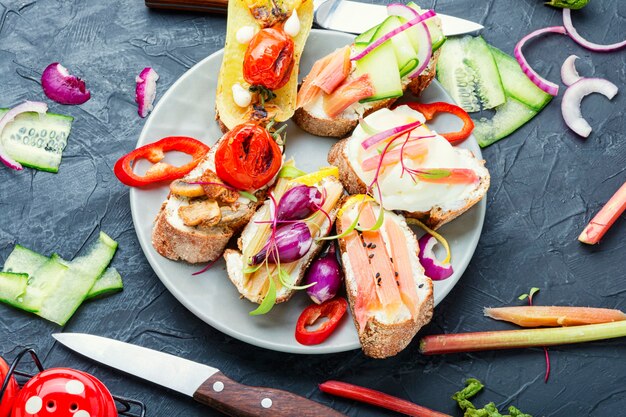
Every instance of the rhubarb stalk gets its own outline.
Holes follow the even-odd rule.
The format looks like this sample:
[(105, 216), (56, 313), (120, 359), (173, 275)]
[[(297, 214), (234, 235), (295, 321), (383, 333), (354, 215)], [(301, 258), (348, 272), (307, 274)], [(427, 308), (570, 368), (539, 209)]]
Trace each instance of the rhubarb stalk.
[(421, 353), (428, 355), (503, 349), (550, 346), (617, 338), (626, 336), (626, 321), (619, 321), (610, 323), (586, 325), (570, 327), (503, 331), (479, 332), (452, 334), (432, 335), (424, 337), (420, 342)]
[(511, 322), (522, 327), (538, 327), (545, 326), (549, 327), (574, 326), (605, 323), (626, 320), (626, 314), (619, 310), (613, 309), (584, 307), (542, 306), (515, 306), (511, 307), (491, 308), (484, 308), (484, 315), (493, 319)]
[(592, 245), (598, 243), (599, 241), (613, 224), (626, 209), (626, 183), (624, 183), (605, 205), (587, 225), (578, 238), (580, 242)]

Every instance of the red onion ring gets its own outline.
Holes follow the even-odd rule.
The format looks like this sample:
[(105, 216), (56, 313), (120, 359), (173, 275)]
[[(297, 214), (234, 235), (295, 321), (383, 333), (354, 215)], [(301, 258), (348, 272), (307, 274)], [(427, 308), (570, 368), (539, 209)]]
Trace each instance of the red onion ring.
[(563, 62), (561, 69), (561, 77), (562, 81), (566, 86), (570, 86), (578, 81), (583, 78), (578, 73), (575, 66), (575, 62), (579, 57), (575, 55), (571, 55)]
[(404, 31), (414, 26), (423, 21), (437, 15), (433, 10), (428, 10), (423, 14), (418, 17), (411, 20), (388, 33), (383, 36), (370, 44), (362, 51), (356, 55), (350, 58), (352, 61), (360, 59), (364, 57), (379, 46), (399, 33)]
[(588, 122), (582, 117), (581, 110), (581, 102), (584, 97), (592, 93), (598, 93), (603, 95), (610, 100), (617, 94), (618, 88), (614, 84), (607, 80), (598, 78), (583, 78), (568, 87), (563, 96), (561, 105), (562, 115), (567, 126), (577, 134), (583, 137), (588, 137), (592, 130)]
[[(28, 112), (36, 112), (40, 114), (45, 114), (48, 108), (47, 104), (40, 102), (33, 102), (27, 101), (17, 106), (8, 111), (4, 116), (0, 118), (0, 139), (5, 126), (11, 122), (20, 114)], [(0, 140), (0, 160), (8, 167), (14, 170), (21, 170), (23, 169), (22, 165), (7, 154), (2, 145)]]
[(605, 45), (597, 44), (589, 41), (582, 37), (577, 31), (574, 27), (571, 17), (571, 10), (567, 8), (563, 8), (563, 23), (566, 30), (570, 38), (580, 45), (585, 48), (595, 52), (609, 52), (617, 50), (626, 47), (626, 40), (616, 43)]
[(425, 275), (433, 280), (443, 280), (450, 277), (453, 273), (453, 266), (449, 263), (445, 264), (438, 260), (433, 249), (438, 243), (437, 239), (433, 236), (427, 233), (420, 238), (418, 242), (419, 246), (419, 260), (425, 271)]
[(48, 65), (42, 74), (41, 80), (44, 93), (50, 99), (58, 103), (68, 105), (77, 105), (82, 104), (90, 99), (90, 92), (86, 88), (85, 82), (78, 77), (70, 74), (66, 68), (56, 61), (55, 63)]
[(558, 95), (559, 86), (547, 80), (542, 77), (531, 68), (524, 56), (522, 52), (522, 48), (528, 40), (540, 35), (547, 33), (559, 33), (564, 35), (567, 34), (566, 29), (562, 26), (553, 26), (534, 31), (522, 38), (516, 45), (514, 51), (515, 57), (524, 73), (528, 76), (530, 80), (542, 90), (547, 93), (554, 96)]

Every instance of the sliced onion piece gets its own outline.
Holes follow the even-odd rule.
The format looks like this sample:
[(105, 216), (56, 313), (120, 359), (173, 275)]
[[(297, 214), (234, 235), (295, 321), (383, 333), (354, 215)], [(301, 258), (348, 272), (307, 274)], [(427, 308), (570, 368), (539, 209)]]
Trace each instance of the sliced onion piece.
[(448, 262), (446, 263), (439, 261), (434, 251), (434, 248), (438, 243), (437, 239), (433, 236), (427, 233), (421, 237), (418, 242), (419, 246), (419, 260), (425, 271), (425, 275), (435, 281), (449, 278), (453, 273), (452, 265)]
[(366, 150), (380, 142), (392, 136), (400, 134), (405, 133), (423, 124), (419, 121), (416, 121), (408, 124), (395, 127), (378, 133), (365, 139), (362, 143), (362, 147)]
[(597, 78), (583, 78), (568, 87), (563, 96), (561, 106), (562, 114), (565, 122), (569, 128), (582, 137), (588, 137), (592, 130), (591, 126), (583, 117), (581, 113), (581, 102), (584, 97), (592, 93), (598, 93), (603, 95), (610, 100), (617, 94), (618, 90), (617, 86), (608, 80)]
[(90, 99), (90, 92), (86, 88), (85, 82), (80, 78), (70, 74), (68, 70), (57, 61), (47, 66), (42, 75), (41, 80), (44, 93), (50, 99), (60, 104), (73, 105), (83, 104)]
[(419, 13), (414, 9), (404, 4), (398, 3), (392, 3), (387, 5), (387, 12), (388, 16), (396, 16), (401, 17), (409, 21), (417, 17), (419, 17)]
[[(27, 101), (22, 104), (15, 107), (8, 111), (4, 116), (0, 118), (0, 138), (2, 137), (2, 133), (7, 124), (11, 122), (20, 114), (28, 112), (35, 112), (40, 114), (44, 114), (47, 112), (48, 108), (47, 104), (40, 102), (33, 102)], [(7, 154), (3, 147), (1, 140), (0, 141), (0, 160), (8, 167), (14, 170), (21, 170), (23, 169), (22, 165)]]
[(575, 66), (575, 62), (579, 57), (575, 55), (571, 55), (563, 62), (561, 69), (561, 77), (562, 81), (566, 86), (570, 86), (578, 81), (582, 78), (578, 73)]
[(150, 67), (145, 67), (136, 79), (136, 95), (135, 100), (138, 105), (138, 114), (144, 119), (153, 109), (153, 103), (156, 96), (156, 83), (159, 78), (159, 76), (154, 69)]
[(380, 38), (373, 42), (369, 45), (362, 51), (349, 59), (354, 60), (358, 60), (362, 58), (368, 54), (382, 44), (396, 35), (414, 26), (423, 21), (437, 15), (433, 10), (428, 10), (423, 14), (417, 17), (412, 19), (406, 23), (391, 31), (384, 35)]
[(516, 45), (514, 49), (514, 55), (524, 73), (527, 75), (532, 82), (545, 92), (554, 96), (558, 95), (559, 86), (547, 80), (542, 77), (531, 68), (524, 56), (522, 52), (522, 48), (526, 42), (533, 38), (546, 33), (559, 33), (564, 35), (567, 34), (566, 29), (562, 26), (555, 26), (541, 29), (534, 31), (522, 38)]
[(563, 20), (564, 26), (570, 38), (583, 47), (592, 51), (597, 52), (609, 52), (617, 50), (626, 47), (626, 40), (616, 43), (606, 45), (598, 44), (589, 41), (582, 37), (577, 31), (574, 27), (572, 22), (571, 15), (571, 10), (567, 8), (563, 8)]

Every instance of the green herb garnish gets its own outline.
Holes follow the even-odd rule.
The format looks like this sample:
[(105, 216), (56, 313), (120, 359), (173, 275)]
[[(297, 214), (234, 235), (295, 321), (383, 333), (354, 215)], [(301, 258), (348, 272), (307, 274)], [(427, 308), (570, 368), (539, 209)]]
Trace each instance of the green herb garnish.
[(466, 380), (466, 387), (455, 393), (451, 398), (456, 401), (464, 413), (463, 417), (533, 417), (530, 415), (524, 413), (511, 405), (508, 410), (509, 414), (505, 415), (501, 414), (493, 402), (488, 403), (482, 409), (477, 409), (469, 399), (474, 396), (483, 389), (484, 385), (479, 380), (472, 378)]

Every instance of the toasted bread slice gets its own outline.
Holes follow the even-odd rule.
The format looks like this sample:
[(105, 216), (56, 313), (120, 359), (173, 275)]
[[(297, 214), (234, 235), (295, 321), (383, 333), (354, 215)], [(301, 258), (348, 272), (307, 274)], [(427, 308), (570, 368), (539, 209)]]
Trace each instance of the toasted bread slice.
[[(281, 303), (287, 301), (295, 291), (281, 284), (277, 277), (277, 273), (272, 269), (276, 266), (272, 264), (261, 267), (258, 271), (246, 274), (243, 270), (249, 267), (247, 262), (249, 257), (257, 253), (259, 248), (263, 246), (268, 238), (269, 230), (264, 231), (259, 228), (269, 225), (257, 222), (269, 220), (270, 209), (272, 204), (271, 200), (267, 200), (254, 215), (243, 231), (238, 241), (239, 250), (227, 249), (224, 254), (229, 278), (243, 297), (254, 303), (260, 304), (267, 294), (268, 268), (276, 284), (276, 303)], [(319, 241), (314, 238), (325, 236), (335, 220), (338, 204), (343, 194), (343, 188), (337, 177), (331, 175), (325, 177), (313, 185), (326, 192), (326, 197), (323, 208), (328, 214), (328, 218), (321, 213), (316, 214), (312, 221), (308, 223), (313, 239), (312, 245), (308, 252), (301, 258), (294, 262), (281, 264), (281, 268), (289, 274), (289, 282), (295, 286), (300, 283), (309, 265), (319, 253), (323, 245), (323, 241)], [(273, 193), (277, 198), (295, 183), (292, 181), (279, 179)], [(312, 226), (311, 222), (317, 222), (318, 226)]]
[(266, 109), (268, 114), (267, 119), (273, 118), (279, 122), (287, 121), (292, 115), (295, 109), (300, 58), (313, 21), (313, 0), (287, 0), (279, 3), (265, 2), (259, 2), (255, 0), (234, 0), (228, 2), (228, 16), (227, 29), (223, 60), (219, 75), (216, 97), (216, 116), (224, 133), (235, 126), (251, 119), (265, 119), (259, 116), (252, 107), (258, 100), (253, 99), (251, 103), (243, 107), (236, 104), (232, 89), (236, 83), (246, 90), (251, 86), (245, 81), (243, 74), (243, 66), (244, 58), (248, 45), (237, 41), (237, 31), (243, 27), (250, 26), (257, 32), (264, 28), (280, 24), (296, 10), (300, 23), (300, 30), (294, 38), (293, 66), (289, 80), (285, 85), (275, 91), (276, 97), (267, 101)]
[[(428, 143), (437, 149), (432, 154), (440, 159), (425, 160), (428, 168), (469, 168), (476, 173), (479, 181), (462, 187), (457, 185), (425, 183), (419, 180), (415, 184), (407, 173), (403, 173), (399, 163), (388, 171), (383, 169), (385, 178), (381, 183), (381, 189), (383, 196), (383, 204), (386, 209), (400, 211), (407, 217), (418, 219), (430, 227), (436, 229), (457, 217), (469, 209), (485, 196), (490, 184), (490, 176), (483, 160), (479, 160), (468, 150), (452, 146), (442, 137), (422, 126), (422, 132), (437, 137), (422, 139), (423, 143)], [(365, 172), (360, 165), (361, 160), (369, 156), (373, 150), (368, 154), (364, 154), (360, 144), (368, 136), (359, 126), (352, 136), (335, 143), (328, 154), (328, 163), (338, 167), (340, 178), (349, 194), (366, 193), (375, 171)], [(400, 106), (394, 110), (383, 109), (365, 118), (366, 122), (378, 129), (384, 129), (391, 126), (386, 122), (394, 117), (397, 122), (408, 116), (414, 120), (422, 117), (420, 113), (405, 106)], [(419, 193), (423, 196), (417, 199), (418, 203), (413, 204), (406, 196)], [(405, 182), (399, 183), (401, 175)], [(388, 190), (393, 189), (393, 193)]]
[[(402, 216), (385, 210), (382, 227), (374, 232), (358, 232), (354, 230), (339, 240), (339, 244), (349, 304), (362, 347), (365, 355), (375, 358), (384, 358), (393, 356), (404, 349), (422, 327), (430, 321), (433, 315), (434, 302), (432, 281), (426, 276), (418, 258), (419, 248), (416, 237)], [(380, 207), (377, 203), (370, 201), (363, 202), (358, 194), (347, 199), (340, 210), (336, 222), (337, 233), (343, 233), (360, 210), (363, 217), (362, 204), (370, 204), (373, 215), (378, 216)], [(376, 262), (382, 255), (388, 257), (387, 268)], [(394, 297), (378, 295), (397, 290), (399, 294)], [(392, 286), (383, 291), (385, 285)], [(360, 256), (354, 252), (363, 251)]]
[[(152, 236), (152, 243), (157, 252), (163, 256), (173, 260), (181, 260), (191, 263), (211, 262), (220, 257), (232, 236), (240, 231), (248, 222), (265, 197), (266, 189), (256, 190), (257, 202), (241, 197), (232, 203), (219, 205), (219, 222), (200, 222), (196, 225), (184, 220), (181, 216), (181, 210), (196, 204), (200, 204), (209, 200), (206, 196), (194, 197), (185, 197), (171, 193), (163, 204), (159, 213), (156, 218)], [(185, 176), (185, 180), (196, 181), (208, 170), (215, 172), (215, 154), (219, 140), (195, 169)]]
[[(394, 98), (362, 103), (355, 103), (342, 112), (338, 117), (332, 118), (325, 114), (322, 104), (322, 95), (318, 99), (302, 107), (296, 109), (293, 118), (296, 124), (304, 130), (316, 136), (333, 137), (342, 138), (350, 134), (357, 125), (360, 117), (364, 117), (382, 108), (387, 108), (393, 105), (398, 98)], [(430, 85), (436, 74), (436, 64), (440, 52), (438, 49), (432, 56), (428, 66), (418, 77), (411, 79), (405, 76), (402, 80), (403, 90), (418, 96)], [(355, 64), (353, 64), (353, 72), (355, 68)]]

